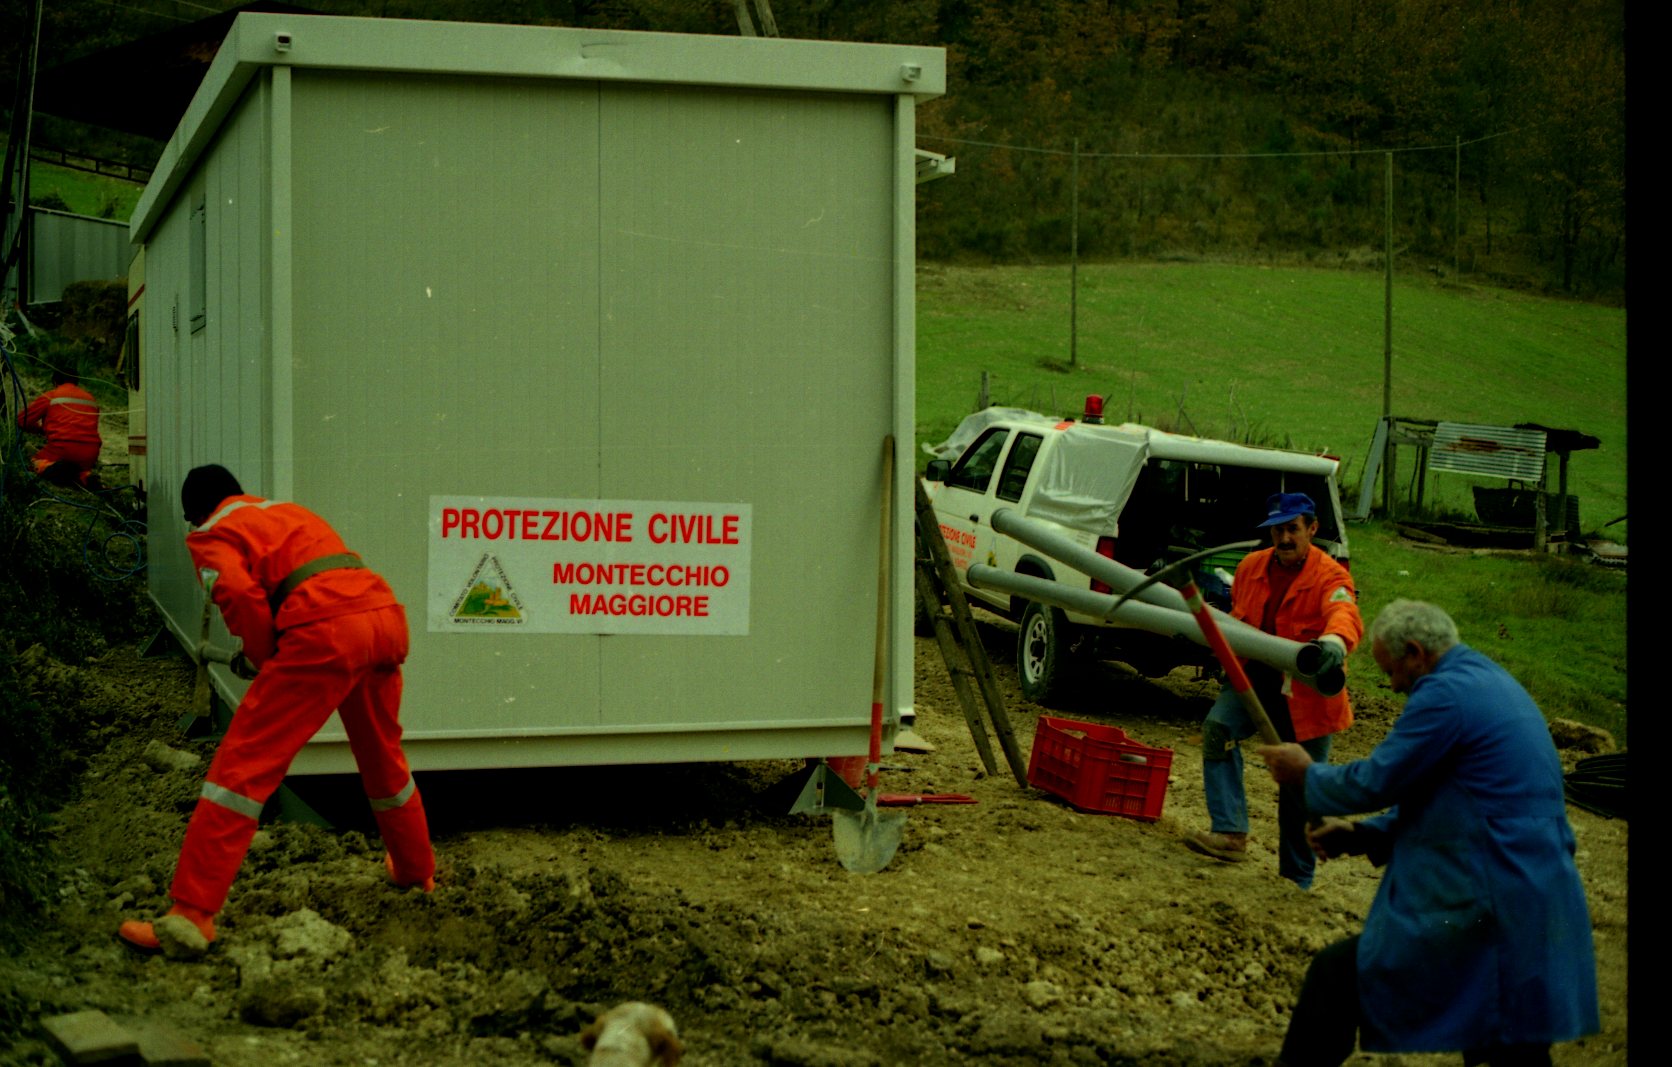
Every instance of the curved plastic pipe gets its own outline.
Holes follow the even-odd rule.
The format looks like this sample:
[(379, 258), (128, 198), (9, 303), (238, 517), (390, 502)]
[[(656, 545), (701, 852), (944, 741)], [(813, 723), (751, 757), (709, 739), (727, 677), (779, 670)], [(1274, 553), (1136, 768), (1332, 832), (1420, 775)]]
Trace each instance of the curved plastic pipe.
[[(1179, 610), (1131, 599), (1110, 614), (1119, 598), (1051, 580), (1006, 571), (983, 564), (971, 564), (968, 570), (969, 582), (978, 587), (995, 589), (1097, 618), (1111, 618), (1125, 625), (1168, 636), (1180, 636), (1212, 648), (1198, 621), (1186, 610), (1183, 596), (1178, 596)], [(1318, 679), (1307, 668), (1316, 666), (1316, 650), (1309, 644), (1276, 637), (1208, 607), (1227, 645), (1239, 656), (1260, 662), (1287, 673), (1299, 675), (1325, 696), (1340, 691), (1346, 680), (1339, 668)]]
[[(1099, 554), (1044, 525), (1022, 517), (1010, 508), (1001, 508), (992, 513), (990, 522), (994, 530), (1010, 537), (1111, 586), (1114, 590), (1150, 604), (1189, 614), (1190, 608), (1182, 594), (1172, 587), (1150, 583), (1148, 575)], [(1310, 644), (1301, 644), (1295, 666), (1285, 666), (1243, 651), (1233, 639), (1230, 645), (1241, 654), (1303, 676), (1323, 695), (1332, 695), (1345, 687), (1345, 672), (1338, 667), (1322, 677), (1315, 677), (1318, 652)], [(1209, 607), (1221, 629), (1228, 631), (1239, 627), (1268, 638), (1273, 637)], [(1085, 613), (1109, 618), (1107, 605), (1102, 611)]]

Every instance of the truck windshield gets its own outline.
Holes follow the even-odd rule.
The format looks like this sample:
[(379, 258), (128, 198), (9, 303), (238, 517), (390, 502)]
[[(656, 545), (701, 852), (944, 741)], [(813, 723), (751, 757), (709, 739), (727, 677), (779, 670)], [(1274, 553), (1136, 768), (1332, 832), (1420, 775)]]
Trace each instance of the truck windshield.
[(985, 493), (991, 481), (1008, 436), (1008, 430), (994, 428), (982, 437), (964, 453), (948, 476), (946, 484), (970, 490), (977, 493)]

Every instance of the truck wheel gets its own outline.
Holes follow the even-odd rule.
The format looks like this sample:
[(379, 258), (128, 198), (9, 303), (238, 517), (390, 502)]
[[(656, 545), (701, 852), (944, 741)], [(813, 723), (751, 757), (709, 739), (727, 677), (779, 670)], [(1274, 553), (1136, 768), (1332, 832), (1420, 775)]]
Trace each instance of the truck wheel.
[(1068, 675), (1066, 662), (1068, 638), (1068, 626), (1063, 610), (1029, 600), (1021, 618), (1017, 649), (1017, 667), (1021, 691), (1030, 700), (1043, 703), (1060, 691)]

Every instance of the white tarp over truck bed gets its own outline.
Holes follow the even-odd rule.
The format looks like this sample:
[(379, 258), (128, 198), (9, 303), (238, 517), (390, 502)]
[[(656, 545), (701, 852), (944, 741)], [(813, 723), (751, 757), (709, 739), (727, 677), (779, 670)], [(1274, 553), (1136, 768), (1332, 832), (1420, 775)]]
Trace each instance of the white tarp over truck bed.
[(1033, 491), (1027, 509), (1029, 517), (1051, 521), (1072, 529), (1097, 534), (1118, 531), (1119, 519), (1146, 464), (1152, 460), (1173, 460), (1331, 477), (1339, 465), (1333, 458), (1177, 434), (1132, 423), (1111, 425), (1070, 422), (1023, 409), (992, 407), (967, 415), (944, 443), (925, 447), (930, 454), (954, 462), (986, 427), (1002, 421), (1059, 429), (1057, 441), (1039, 467), (1028, 476)]
[(1150, 452), (1147, 436), (1109, 427), (1076, 425), (1066, 430), (1036, 473), (1037, 483), (1029, 510), (1030, 516), (1093, 533), (1117, 529), (1119, 517), (1131, 494)]

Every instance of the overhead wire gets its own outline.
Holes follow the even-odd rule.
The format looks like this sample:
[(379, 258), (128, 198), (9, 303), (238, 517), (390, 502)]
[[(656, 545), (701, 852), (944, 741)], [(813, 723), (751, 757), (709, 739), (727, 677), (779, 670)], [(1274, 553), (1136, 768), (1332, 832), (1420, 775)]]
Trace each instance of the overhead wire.
[(916, 139), (930, 141), (1042, 154), (1068, 156), (1073, 155), (1083, 159), (1227, 159), (1337, 157), (1351, 155), (1384, 155), (1388, 153), (1407, 153), (1437, 151), (1455, 151), (1461, 148), (1522, 132), (1518, 129), (1511, 129), (1451, 143), (1402, 147), (1256, 152), (1102, 152), (1055, 148), (958, 138), (919, 132)]

